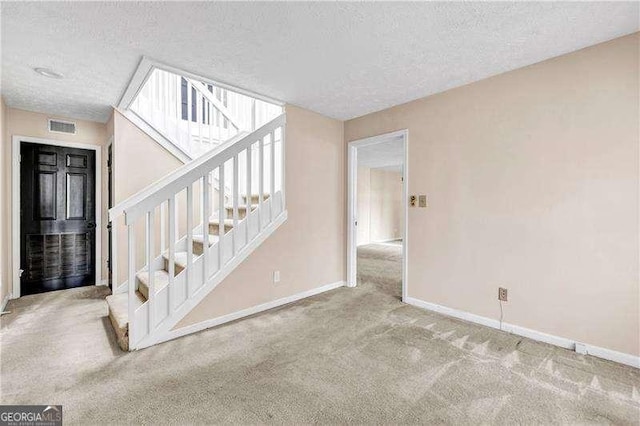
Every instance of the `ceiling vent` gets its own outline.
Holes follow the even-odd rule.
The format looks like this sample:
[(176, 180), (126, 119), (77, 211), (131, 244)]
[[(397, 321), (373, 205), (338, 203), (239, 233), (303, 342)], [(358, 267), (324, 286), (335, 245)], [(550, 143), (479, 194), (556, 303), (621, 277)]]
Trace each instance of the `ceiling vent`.
[(48, 119), (49, 127), (49, 131), (55, 133), (76, 134), (76, 123), (74, 122), (65, 121), (54, 119)]

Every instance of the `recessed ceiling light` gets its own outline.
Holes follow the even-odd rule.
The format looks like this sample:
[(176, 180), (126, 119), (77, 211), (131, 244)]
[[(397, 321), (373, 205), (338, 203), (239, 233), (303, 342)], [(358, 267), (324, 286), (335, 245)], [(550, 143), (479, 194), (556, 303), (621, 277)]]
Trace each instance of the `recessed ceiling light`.
[(34, 71), (39, 74), (46, 77), (57, 79), (62, 79), (63, 75), (56, 72), (50, 69), (46, 68), (42, 68), (38, 67), (40, 68), (34, 68)]

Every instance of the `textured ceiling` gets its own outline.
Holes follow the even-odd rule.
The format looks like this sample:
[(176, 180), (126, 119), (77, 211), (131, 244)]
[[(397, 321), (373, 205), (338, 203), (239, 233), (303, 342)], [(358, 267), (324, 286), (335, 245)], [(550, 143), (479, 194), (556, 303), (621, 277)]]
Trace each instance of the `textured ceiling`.
[[(142, 55), (340, 119), (348, 119), (511, 70), (637, 31), (639, 27), (639, 3), (566, 3), (550, 2), (528, 3), (336, 3), (266, 2), (262, 3), (110, 2), (2, 2), (2, 93), (9, 106), (77, 118), (105, 121), (123, 92)], [(63, 80), (48, 79), (33, 73), (33, 67), (47, 67), (65, 75)]]

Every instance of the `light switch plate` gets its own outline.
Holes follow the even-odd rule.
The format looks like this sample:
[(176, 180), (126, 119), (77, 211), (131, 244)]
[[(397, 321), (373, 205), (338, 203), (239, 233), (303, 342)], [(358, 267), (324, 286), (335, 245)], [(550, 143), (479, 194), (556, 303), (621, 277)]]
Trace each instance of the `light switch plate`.
[(427, 207), (427, 202), (426, 195), (419, 195), (419, 207), (423, 208)]

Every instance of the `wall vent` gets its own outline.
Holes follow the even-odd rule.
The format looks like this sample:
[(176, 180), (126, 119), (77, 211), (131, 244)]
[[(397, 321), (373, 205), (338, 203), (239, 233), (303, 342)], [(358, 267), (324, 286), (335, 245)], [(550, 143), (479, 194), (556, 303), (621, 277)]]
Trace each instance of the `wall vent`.
[(72, 122), (54, 119), (48, 119), (49, 129), (50, 132), (59, 133), (72, 134), (76, 134), (76, 123)]

